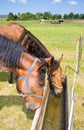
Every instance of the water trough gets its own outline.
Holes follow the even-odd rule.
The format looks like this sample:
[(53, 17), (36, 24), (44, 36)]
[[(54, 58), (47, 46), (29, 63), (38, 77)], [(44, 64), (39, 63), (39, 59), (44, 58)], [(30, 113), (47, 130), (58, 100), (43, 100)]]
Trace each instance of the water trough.
[(63, 84), (64, 89), (62, 95), (58, 97), (54, 95), (54, 93), (50, 91), (48, 82), (47, 82), (45, 87), (44, 96), (41, 107), (37, 110), (36, 111), (32, 124), (31, 129), (29, 130), (67, 130), (68, 128), (68, 121), (70, 104), (69, 100), (70, 102), (69, 97), (70, 97), (69, 92), (69, 79), (67, 75), (65, 76), (65, 80)]

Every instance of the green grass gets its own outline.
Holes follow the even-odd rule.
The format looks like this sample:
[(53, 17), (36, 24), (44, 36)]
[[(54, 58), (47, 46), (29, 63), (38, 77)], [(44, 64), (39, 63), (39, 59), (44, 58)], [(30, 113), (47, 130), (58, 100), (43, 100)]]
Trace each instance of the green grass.
[[(39, 21), (16, 21), (19, 23), (34, 34), (47, 48), (55, 57), (57, 59), (59, 59), (60, 55), (63, 54), (64, 54), (64, 58), (61, 64), (64, 72), (65, 70), (66, 65), (70, 65), (71, 67), (75, 68), (75, 54), (76, 50), (75, 48), (77, 41), (77, 40), (82, 34), (84, 37), (84, 24), (69, 22), (65, 22), (62, 24), (54, 24), (46, 23), (42, 25), (39, 24)], [(1, 72), (0, 75), (0, 130), (17, 130), (18, 127), (18, 130), (29, 130), (29, 129), (31, 125), (34, 114), (30, 111), (28, 111), (26, 110), (23, 98), (19, 97), (19, 95), (18, 95), (14, 83), (14, 87), (10, 88), (8, 87), (7, 76), (8, 78), (7, 72)], [(75, 99), (74, 118), (74, 126), (73, 124), (74, 130), (83, 130), (84, 126), (84, 121), (83, 117), (84, 113), (84, 81), (83, 83), (84, 75), (84, 43), (83, 45), (83, 50), (81, 64), (80, 73), (77, 77), (77, 79), (75, 89)], [(70, 70), (68, 70), (67, 73), (69, 75), (70, 81), (70, 88), (72, 87), (73, 77), (73, 72)], [(4, 24), (8, 23), (8, 22), (4, 20), (0, 20), (0, 25), (4, 25)], [(4, 129), (3, 127), (4, 125)]]

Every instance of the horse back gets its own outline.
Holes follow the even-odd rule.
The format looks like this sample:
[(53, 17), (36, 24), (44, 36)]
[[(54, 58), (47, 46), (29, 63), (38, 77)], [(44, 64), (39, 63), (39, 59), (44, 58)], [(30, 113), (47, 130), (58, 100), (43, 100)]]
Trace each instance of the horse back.
[(19, 41), (19, 38), (23, 30), (23, 28), (22, 28), (16, 23), (8, 23), (8, 24), (1, 26), (0, 27), (0, 34), (6, 37), (15, 41)]

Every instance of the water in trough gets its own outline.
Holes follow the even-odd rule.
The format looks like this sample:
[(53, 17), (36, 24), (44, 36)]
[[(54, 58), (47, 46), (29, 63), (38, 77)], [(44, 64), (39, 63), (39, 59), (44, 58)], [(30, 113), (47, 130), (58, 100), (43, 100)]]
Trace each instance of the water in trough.
[(44, 120), (43, 125), (43, 126), (42, 130), (66, 130), (66, 119), (65, 104), (67, 104), (63, 102), (65, 102), (65, 89), (60, 97), (59, 95), (58, 97), (53, 94), (51, 91), (50, 96), (51, 97), (49, 97), (47, 106)]

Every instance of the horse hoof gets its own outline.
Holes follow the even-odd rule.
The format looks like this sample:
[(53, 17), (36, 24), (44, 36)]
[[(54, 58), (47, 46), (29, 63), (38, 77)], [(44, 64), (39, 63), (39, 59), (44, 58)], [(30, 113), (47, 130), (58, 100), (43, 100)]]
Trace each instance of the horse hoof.
[(13, 87), (13, 84), (9, 84), (9, 87)]

